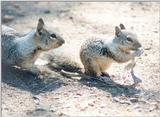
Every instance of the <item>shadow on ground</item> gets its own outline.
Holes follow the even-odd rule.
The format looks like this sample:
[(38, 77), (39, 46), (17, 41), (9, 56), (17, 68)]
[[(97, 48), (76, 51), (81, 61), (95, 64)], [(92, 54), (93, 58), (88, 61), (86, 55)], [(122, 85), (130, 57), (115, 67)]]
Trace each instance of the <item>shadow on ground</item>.
[(114, 80), (108, 79), (111, 80), (107, 83), (99, 80), (95, 78), (94, 79), (90, 79), (82, 78), (80, 81), (82, 84), (90, 87), (95, 87), (104, 91), (106, 91), (112, 94), (112, 97), (121, 96), (121, 95), (130, 96), (137, 94), (141, 92), (142, 91), (137, 89), (133, 86), (130, 86), (126, 85), (128, 86), (118, 84), (113, 81)]
[(50, 92), (57, 89), (61, 87), (61, 85), (62, 85), (66, 84), (61, 80), (59, 78), (53, 77), (48, 77), (43, 76), (43, 78), (39, 78), (37, 75), (33, 74), (32, 73), (28, 71), (24, 71), (20, 69), (14, 68), (6, 68), (8, 69), (4, 68), (6, 69), (5, 71), (3, 67), (2, 74), (2, 83), (5, 83), (13, 87), (19, 88), (19, 89), (28, 91), (36, 95), (40, 93), (46, 92)]
[[(138, 89), (136, 89), (134, 85), (122, 85), (115, 82), (110, 78), (105, 78), (109, 81), (104, 81), (106, 82), (99, 80), (99, 78), (87, 76), (85, 77), (86, 76), (82, 77), (80, 78), (82, 79), (78, 80), (76, 79), (77, 80), (75, 81), (82, 83), (80, 84), (85, 85), (89, 87), (95, 87), (101, 90), (111, 93), (112, 97), (120, 96), (123, 95), (128, 97), (129, 96), (135, 96), (133, 95), (138, 94), (142, 91)], [(55, 71), (60, 72), (62, 70), (69, 72), (72, 72), (68, 69), (64, 68), (64, 66), (60, 67), (62, 68), (57, 68), (59, 69), (52, 67), (54, 66), (50, 66), (48, 67), (52, 70), (57, 70)], [(75, 80), (74, 78), (72, 78), (69, 74), (69, 77), (67, 74), (67, 76), (63, 74), (60, 75), (64, 75), (62, 76), (66, 77), (70, 79), (73, 79)], [(77, 73), (81, 74), (81, 72), (78, 68), (78, 70), (74, 68), (76, 72)]]

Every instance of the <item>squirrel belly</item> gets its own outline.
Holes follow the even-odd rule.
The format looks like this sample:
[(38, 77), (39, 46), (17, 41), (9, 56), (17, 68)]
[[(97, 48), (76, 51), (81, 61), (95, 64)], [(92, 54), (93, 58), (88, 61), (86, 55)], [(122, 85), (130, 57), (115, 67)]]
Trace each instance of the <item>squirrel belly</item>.
[(103, 72), (108, 68), (109, 68), (111, 64), (113, 61), (114, 60), (110, 57), (109, 57), (111, 53), (104, 48), (104, 41), (101, 39), (90, 39), (86, 41), (81, 47), (80, 54), (81, 62), (83, 63), (85, 71), (86, 74), (92, 76), (100, 76), (101, 74), (101, 72)]

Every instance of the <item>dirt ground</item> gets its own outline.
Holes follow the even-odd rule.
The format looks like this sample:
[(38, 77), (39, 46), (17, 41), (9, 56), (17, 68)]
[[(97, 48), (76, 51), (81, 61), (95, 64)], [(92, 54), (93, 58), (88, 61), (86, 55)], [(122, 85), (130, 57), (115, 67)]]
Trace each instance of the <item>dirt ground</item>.
[(124, 70), (124, 64), (113, 64), (109, 70), (107, 70), (109, 74), (117, 76), (113, 80), (116, 84), (112, 83), (107, 84), (98, 80), (92, 79), (68, 78), (60, 74), (58, 70), (53, 69), (54, 75), (50, 76), (51, 77), (45, 76), (39, 77), (29, 72), (16, 69), (3, 69), (2, 80), (2, 117), (29, 117), (36, 116), (41, 117), (64, 116), (156, 116), (160, 115), (160, 73), (159, 64), (160, 66), (159, 57), (160, 57), (159, 52), (160, 48), (159, 43), (159, 31), (160, 21), (159, 16), (160, 8), (160, 3), (144, 2), (146, 3), (140, 2), (2, 2), (2, 23), (16, 29), (19, 33), (24, 34), (30, 31), (36, 27), (38, 18), (41, 17), (45, 20), (45, 24), (57, 32), (65, 39), (66, 43), (62, 47), (46, 52), (52, 55), (63, 57), (59, 60), (68, 58), (83, 67), (79, 58), (79, 50), (82, 43), (87, 39), (93, 37), (103, 38), (106, 39), (114, 36), (114, 27), (122, 22), (129, 29), (134, 31), (138, 35), (139, 40), (143, 44), (144, 52), (142, 56), (136, 59), (137, 64), (134, 70), (139, 76), (142, 81), (143, 82), (134, 87), (123, 86), (117, 85), (122, 84), (132, 83), (132, 80)]

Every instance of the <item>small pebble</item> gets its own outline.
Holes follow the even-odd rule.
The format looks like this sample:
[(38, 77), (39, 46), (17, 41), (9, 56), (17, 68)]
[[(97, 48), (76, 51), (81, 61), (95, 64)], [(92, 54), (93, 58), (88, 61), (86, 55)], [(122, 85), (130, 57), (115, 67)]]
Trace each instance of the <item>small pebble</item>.
[(40, 99), (35, 96), (31, 97), (34, 99), (35, 104), (37, 104), (38, 105), (40, 101)]
[(50, 10), (45, 10), (44, 13), (47, 14), (51, 13)]

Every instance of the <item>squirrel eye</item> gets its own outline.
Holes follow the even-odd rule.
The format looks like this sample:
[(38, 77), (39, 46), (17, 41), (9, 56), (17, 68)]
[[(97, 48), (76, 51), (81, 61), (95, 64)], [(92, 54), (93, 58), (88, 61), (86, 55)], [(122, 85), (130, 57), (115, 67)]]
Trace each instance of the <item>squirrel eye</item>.
[(42, 32), (39, 32), (39, 35), (42, 35)]
[(127, 37), (127, 40), (131, 42), (133, 42), (133, 40), (129, 37)]
[(54, 34), (49, 35), (53, 38), (56, 38), (56, 35)]

